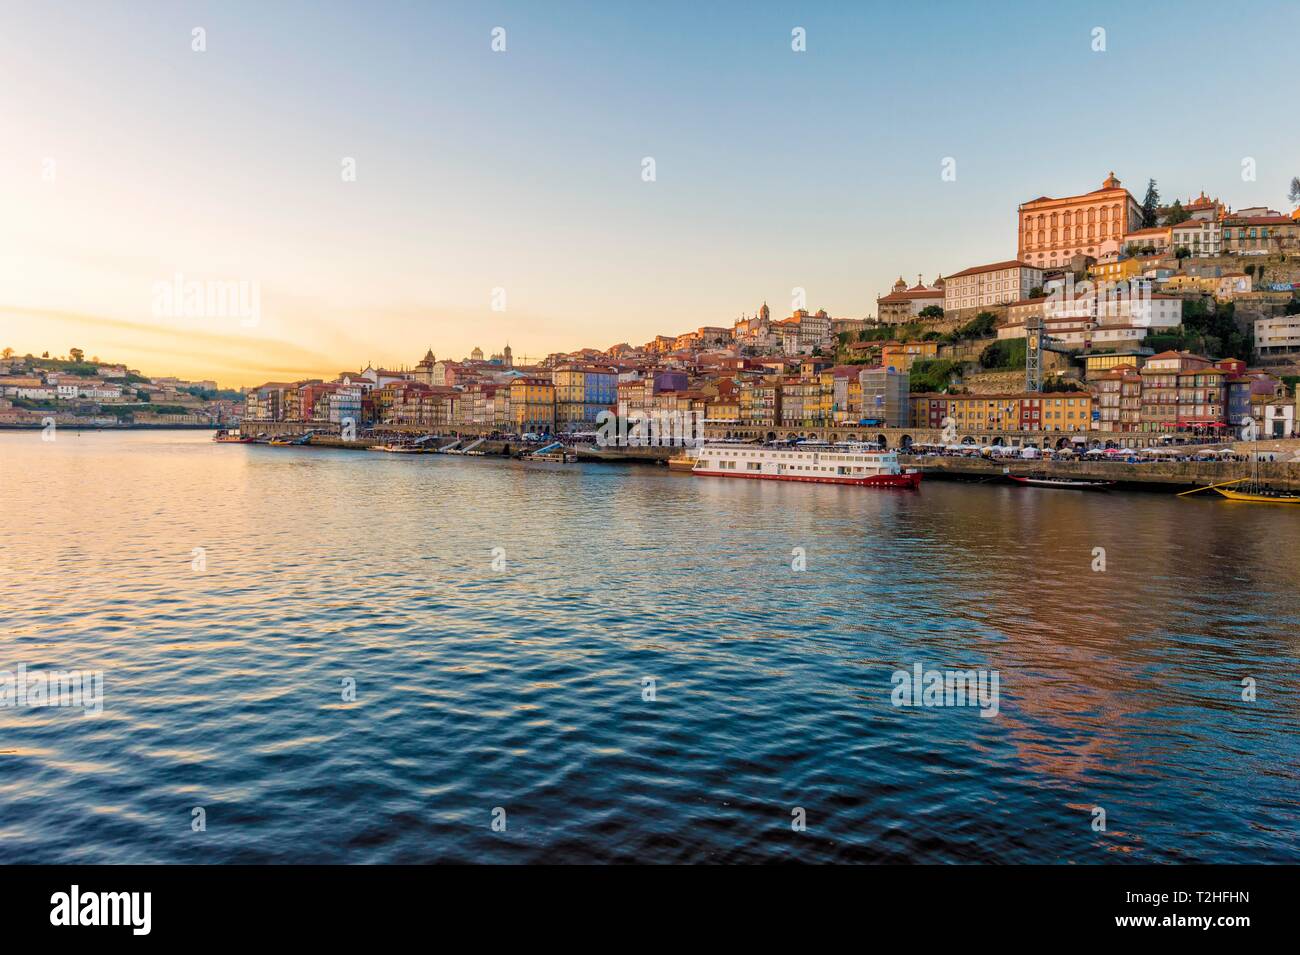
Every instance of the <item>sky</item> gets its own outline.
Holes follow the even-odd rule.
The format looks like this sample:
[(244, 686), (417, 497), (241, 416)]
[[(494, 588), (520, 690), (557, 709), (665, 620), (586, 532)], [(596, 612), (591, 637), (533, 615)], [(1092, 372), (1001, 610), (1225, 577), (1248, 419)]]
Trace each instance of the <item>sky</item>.
[[(236, 386), (417, 362), (430, 347), (440, 359), (511, 346), (517, 359), (728, 324), (767, 301), (775, 317), (791, 313), (796, 289), (836, 317), (868, 317), (899, 274), (910, 282), (1014, 257), (1018, 202), (1097, 189), (1112, 169), (1139, 200), (1152, 177), (1166, 200), (1207, 192), (1236, 208), (1259, 204), (1287, 210), (1287, 183), (1300, 172), (1300, 124), (1294, 120), (1296, 3), (1141, 3), (578, 3), (10, 2), (0, 18), (0, 347), (62, 356), (72, 347), (143, 370)], [(243, 309), (207, 299), (221, 289), (243, 292)], [(806, 35), (805, 51), (791, 49), (796, 27)], [(494, 28), (504, 31), (505, 51), (492, 50)]]

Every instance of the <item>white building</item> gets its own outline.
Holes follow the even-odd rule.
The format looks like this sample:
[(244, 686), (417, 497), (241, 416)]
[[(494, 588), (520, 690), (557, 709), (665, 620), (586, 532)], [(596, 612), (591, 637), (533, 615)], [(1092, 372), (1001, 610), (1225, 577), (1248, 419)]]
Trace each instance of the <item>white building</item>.
[(1178, 327), (1182, 320), (1182, 299), (1176, 296), (1153, 294), (1141, 288), (1138, 294), (1096, 294), (1088, 282), (1079, 294), (1068, 295), (1058, 286), (1047, 297), (1013, 303), (1009, 311), (1009, 321), (998, 329), (999, 339), (1025, 338), (1025, 320), (1032, 311), (1041, 310), (1045, 335), (1057, 342), (1072, 347), (1109, 347), (1137, 345), (1150, 333)]
[(1282, 438), (1287, 437), (1295, 433), (1295, 420), (1296, 406), (1292, 403), (1279, 403), (1264, 405), (1262, 420), (1259, 424), (1259, 435), (1264, 438)]
[(1190, 219), (1171, 227), (1173, 249), (1187, 248), (1193, 257), (1217, 256), (1222, 252), (1222, 228), (1218, 220)]
[(1126, 234), (1122, 241), (1122, 248), (1130, 250), (1130, 254), (1134, 254), (1136, 250), (1149, 248), (1153, 250), (1153, 254), (1161, 254), (1166, 253), (1170, 250), (1171, 236), (1171, 228), (1166, 226), (1158, 226), (1149, 228), (1141, 229)]
[(1008, 304), (1028, 298), (1032, 289), (1041, 286), (1044, 271), (1019, 261), (1013, 260), (967, 269), (945, 278), (944, 288), (944, 312), (960, 309), (976, 309), (996, 305)]
[(80, 397), (91, 400), (117, 399), (122, 397), (122, 386), (117, 384), (102, 382), (89, 382), (78, 386), (78, 393)]
[(1300, 349), (1300, 314), (1259, 319), (1254, 323), (1255, 343), (1258, 354), (1262, 356), (1268, 355), (1289, 354)]
[(1232, 300), (1236, 295), (1251, 292), (1253, 283), (1251, 276), (1243, 272), (1226, 273), (1219, 278), (1215, 293), (1215, 297), (1226, 300)]

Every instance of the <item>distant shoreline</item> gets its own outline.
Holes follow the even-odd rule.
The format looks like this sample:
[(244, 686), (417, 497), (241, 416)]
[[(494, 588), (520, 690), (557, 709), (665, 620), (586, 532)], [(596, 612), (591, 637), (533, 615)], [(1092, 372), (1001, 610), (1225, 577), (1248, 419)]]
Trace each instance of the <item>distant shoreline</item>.
[[(74, 424), (56, 422), (56, 428), (62, 430), (97, 431), (166, 430), (216, 430), (223, 426), (208, 424), (140, 424), (118, 425)], [(40, 431), (46, 426), (39, 423), (30, 424), (0, 423), (0, 431)]]

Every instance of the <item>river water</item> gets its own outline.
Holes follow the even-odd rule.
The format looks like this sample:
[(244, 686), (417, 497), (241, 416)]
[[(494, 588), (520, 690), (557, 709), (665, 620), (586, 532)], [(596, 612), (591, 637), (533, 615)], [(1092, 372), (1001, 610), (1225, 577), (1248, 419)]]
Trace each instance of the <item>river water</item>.
[[(11, 862), (828, 862), (1300, 862), (1300, 560), (1300, 512), (1153, 493), (1084, 493), (929, 481), (917, 492), (702, 478), (645, 467), (527, 464), (489, 459), (222, 445), (197, 432), (81, 434), (0, 433), (0, 670), (12, 674), (10, 704), (0, 709), (0, 860)], [(996, 705), (894, 706), (895, 672), (916, 669), (996, 674)], [(17, 706), (18, 669), (101, 674), (102, 707)]]

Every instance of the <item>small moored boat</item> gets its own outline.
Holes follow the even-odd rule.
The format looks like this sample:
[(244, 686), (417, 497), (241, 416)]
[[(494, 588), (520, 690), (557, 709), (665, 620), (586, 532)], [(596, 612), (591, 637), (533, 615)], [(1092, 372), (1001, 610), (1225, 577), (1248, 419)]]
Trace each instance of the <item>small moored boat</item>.
[(668, 458), (666, 463), (670, 470), (691, 471), (694, 467), (699, 455), (699, 448), (682, 448), (681, 454)]
[(238, 429), (232, 430), (220, 429), (213, 435), (213, 441), (217, 443), (254, 443), (255, 437), (250, 435), (246, 436), (241, 434)]
[(1300, 496), (1288, 491), (1283, 491), (1266, 487), (1260, 487), (1247, 491), (1243, 491), (1222, 487), (1215, 487), (1215, 491), (1228, 500), (1251, 503), (1282, 504), (1300, 504)]
[(1074, 490), (1106, 490), (1117, 483), (1113, 481), (1103, 481), (1024, 476), (1006, 474), (1007, 478), (1016, 483), (1028, 486)]

